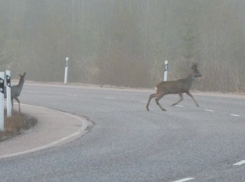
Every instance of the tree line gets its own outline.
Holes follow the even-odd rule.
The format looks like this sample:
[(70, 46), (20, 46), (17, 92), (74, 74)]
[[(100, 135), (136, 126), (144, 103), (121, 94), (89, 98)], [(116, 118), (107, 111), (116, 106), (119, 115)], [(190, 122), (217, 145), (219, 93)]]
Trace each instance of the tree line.
[(163, 67), (165, 59), (169, 61), (169, 79), (174, 80), (184, 77), (188, 74), (193, 61), (198, 62), (199, 69), (203, 76), (195, 82), (194, 89), (205, 91), (238, 92), (245, 92), (245, 4), (243, 0), (136, 0), (23, 0), (1, 0), (0, 5), (0, 63), (2, 70), (11, 69), (14, 74), (26, 71), (28, 75), (27, 80), (40, 81), (59, 82), (63, 81), (65, 58), (69, 56), (69, 82), (112, 85), (119, 86), (149, 88), (163, 80)]

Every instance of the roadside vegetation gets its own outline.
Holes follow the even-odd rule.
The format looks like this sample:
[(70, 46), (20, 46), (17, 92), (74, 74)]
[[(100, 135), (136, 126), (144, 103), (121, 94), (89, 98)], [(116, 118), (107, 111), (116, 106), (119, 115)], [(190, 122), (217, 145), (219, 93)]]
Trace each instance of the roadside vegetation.
[(31, 128), (37, 124), (37, 119), (29, 115), (22, 113), (18, 114), (20, 113), (14, 111), (12, 115), (12, 117), (7, 118), (6, 115), (6, 109), (5, 111), (5, 130), (4, 132), (0, 131), (0, 142), (4, 140), (8, 139), (20, 134), (25, 131)]
[(220, 1), (210, 0), (126, 0), (72, 0), (68, 1), (52, 0), (6, 0), (0, 2), (0, 62), (1, 70), (10, 69), (12, 78), (17, 78), (17, 74), (27, 71), (28, 75), (27, 80), (46, 82), (62, 82), (64, 77), (65, 58), (69, 57), (68, 83), (75, 83), (107, 85), (141, 88), (152, 88), (163, 79), (163, 65), (165, 60), (169, 60), (169, 80), (175, 80), (184, 77), (189, 71), (193, 60), (198, 62), (200, 71), (203, 76), (193, 85), (193, 89), (203, 91), (230, 92), (245, 93), (245, 5), (244, 0), (224, 0)]

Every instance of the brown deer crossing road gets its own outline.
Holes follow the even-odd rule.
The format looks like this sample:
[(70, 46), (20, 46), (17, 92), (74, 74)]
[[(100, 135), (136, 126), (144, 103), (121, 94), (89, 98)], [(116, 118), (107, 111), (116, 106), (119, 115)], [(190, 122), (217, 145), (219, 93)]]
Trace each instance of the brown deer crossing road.
[(46, 84), (28, 84), (24, 86), (21, 97), (22, 103), (44, 107), (84, 116), (94, 123), (91, 131), (74, 141), (60, 146), (21, 156), (14, 157), (0, 161), (1, 166), (0, 171), (2, 181), (77, 181), (92, 182), (96, 181), (117, 182), (131, 181), (140, 182), (150, 182), (197, 181), (214, 181), (218, 182), (245, 181), (244, 166), (245, 154), (245, 116), (244, 112), (245, 104), (245, 99), (243, 95), (237, 96), (202, 94), (193, 94), (200, 107), (196, 107), (190, 97), (183, 95), (185, 98), (179, 107), (171, 107), (172, 103), (178, 101), (178, 95), (169, 95), (160, 101), (167, 111), (163, 113), (156, 104), (151, 103), (149, 113), (145, 108), (145, 102), (152, 91), (146, 90), (113, 89), (96, 87)]

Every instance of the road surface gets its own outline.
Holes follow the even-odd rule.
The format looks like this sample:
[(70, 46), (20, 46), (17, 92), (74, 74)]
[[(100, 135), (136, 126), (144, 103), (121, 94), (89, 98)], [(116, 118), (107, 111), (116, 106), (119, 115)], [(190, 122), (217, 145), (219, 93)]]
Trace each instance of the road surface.
[(111, 89), (94, 87), (51, 85), (45, 84), (40, 85), (26, 83), (19, 99), (23, 103), (50, 108), (87, 117), (94, 125), (87, 134), (72, 142), (56, 147), (25, 155), (0, 160), (0, 181), (14, 181), (65, 182), (69, 181), (88, 182), (179, 182), (187, 181), (210, 182), (245, 182), (245, 96), (224, 96), (204, 94), (193, 94), (201, 108), (196, 107), (192, 99), (184, 94), (184, 101), (172, 108), (171, 104), (179, 100), (178, 95), (169, 95), (162, 98), (160, 102), (168, 111), (162, 112), (153, 99), (151, 103), (149, 113), (145, 107), (150, 91), (119, 89)]

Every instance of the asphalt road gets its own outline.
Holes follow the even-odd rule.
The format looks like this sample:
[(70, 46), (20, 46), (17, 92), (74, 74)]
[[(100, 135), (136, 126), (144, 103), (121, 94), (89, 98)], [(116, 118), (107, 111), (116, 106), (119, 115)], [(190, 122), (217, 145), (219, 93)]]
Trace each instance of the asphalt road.
[(245, 96), (212, 96), (205, 94), (193, 94), (201, 108), (196, 107), (192, 99), (184, 94), (184, 100), (176, 108), (170, 105), (179, 99), (177, 95), (166, 96), (160, 100), (161, 105), (166, 108), (168, 112), (162, 112), (152, 99), (149, 112), (145, 109), (146, 102), (151, 91), (112, 89), (70, 86), (25, 84), (24, 88), (19, 99), (22, 103), (46, 107), (85, 116), (95, 124), (88, 133), (75, 141), (61, 146), (21, 156), (0, 160), (0, 182), (7, 181), (64, 182), (147, 182), (171, 182), (175, 181), (182, 182), (186, 181), (211, 182), (245, 182), (245, 176), (245, 100)]

